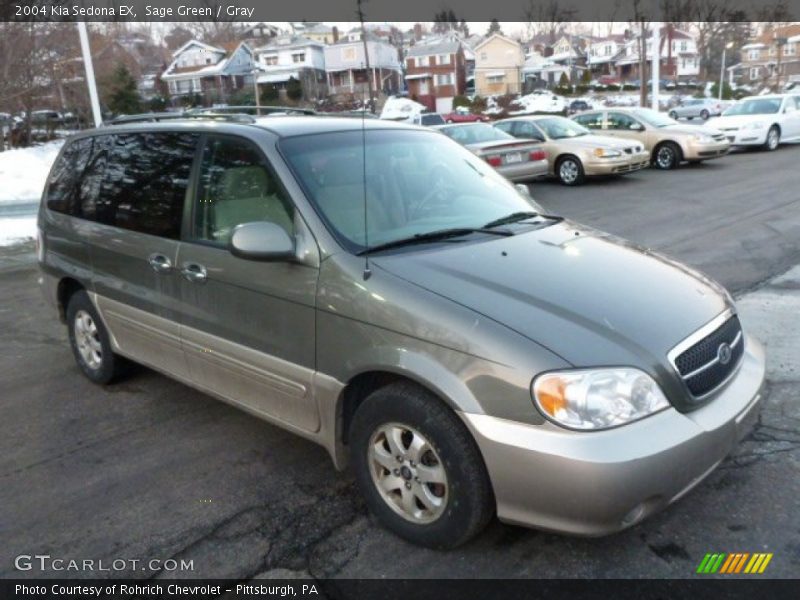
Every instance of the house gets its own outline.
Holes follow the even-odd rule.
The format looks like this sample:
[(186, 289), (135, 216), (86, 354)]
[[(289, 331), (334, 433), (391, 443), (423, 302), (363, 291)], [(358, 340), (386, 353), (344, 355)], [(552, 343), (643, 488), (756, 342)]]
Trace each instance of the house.
[(591, 69), (593, 79), (603, 76), (616, 76), (615, 63), (615, 59), (622, 51), (625, 47), (628, 38), (623, 34), (614, 34), (607, 36), (594, 39), (590, 44), (588, 49), (587, 66)]
[(466, 68), (464, 51), (460, 42), (456, 40), (444, 39), (437, 43), (417, 44), (409, 49), (405, 58), (406, 74), (405, 78), (409, 94), (412, 98), (436, 112), (452, 112), (454, 96), (463, 94), (466, 86)]
[(324, 47), (325, 66), (329, 95), (351, 95), (366, 98), (369, 92), (369, 82), (371, 78), (373, 90), (387, 94), (395, 94), (401, 89), (402, 71), (397, 49), (389, 44), (370, 39), (366, 43), (369, 62), (369, 70), (366, 66), (367, 62), (363, 41), (343, 41)]
[(266, 44), (272, 39), (280, 35), (281, 31), (278, 27), (272, 24), (260, 22), (258, 23), (243, 23), (239, 25), (238, 35), (239, 39), (246, 41), (253, 47)]
[(324, 44), (304, 36), (296, 35), (278, 37), (268, 45), (257, 48), (253, 51), (258, 72), (256, 79), (259, 86), (271, 84), (283, 90), (291, 77), (301, 82), (304, 100), (321, 99), (327, 95), (327, 84), (325, 68)]
[[(700, 60), (694, 35), (670, 26), (663, 29), (659, 38), (660, 43), (658, 52), (661, 77), (665, 79), (680, 80), (688, 80), (696, 78), (699, 74)], [(624, 46), (615, 59), (614, 63), (616, 76), (623, 81), (641, 78), (639, 71), (640, 43), (640, 37), (633, 37), (625, 42)], [(644, 75), (648, 76), (653, 56), (653, 36), (650, 32), (645, 42), (645, 57), (648, 64), (647, 69)]]
[(167, 83), (170, 94), (174, 97), (200, 96), (205, 104), (226, 103), (234, 93), (253, 83), (254, 60), (252, 48), (245, 42), (234, 42), (215, 47), (197, 40), (191, 40), (173, 53), (173, 60), (160, 78)]
[(730, 68), (731, 79), (741, 84), (755, 85), (780, 86), (788, 82), (800, 81), (800, 24), (797, 23), (775, 28), (767, 28), (759, 35), (741, 47), (741, 63)]
[(493, 34), (474, 47), (475, 57), (475, 85), (476, 93), (481, 96), (519, 93), (521, 89), (522, 68), (525, 59), (521, 45), (517, 42), (500, 34)]

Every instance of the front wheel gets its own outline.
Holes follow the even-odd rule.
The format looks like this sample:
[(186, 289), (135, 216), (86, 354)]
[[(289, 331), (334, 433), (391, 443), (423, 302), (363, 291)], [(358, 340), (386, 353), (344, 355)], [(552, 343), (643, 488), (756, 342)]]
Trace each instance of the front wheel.
[(676, 112), (674, 111), (670, 111), (668, 114), (669, 118), (674, 119), (672, 120), (677, 120), (678, 117)]
[(470, 433), (456, 415), (437, 398), (425, 390), (411, 383), (401, 382), (384, 387), (372, 393), (361, 405), (354, 416), (349, 435), (350, 452), (357, 482), (370, 510), (386, 528), (410, 542), (427, 547), (441, 549), (453, 548), (466, 542), (484, 528), (494, 513), (494, 500), (489, 479), (480, 453)]
[(777, 149), (780, 143), (780, 131), (776, 126), (772, 126), (769, 131), (766, 138), (765, 145), (765, 149), (769, 151), (773, 151)]
[(556, 175), (561, 183), (568, 186), (573, 186), (581, 184), (585, 179), (585, 173), (581, 161), (575, 157), (569, 156), (559, 160), (556, 167)]
[(95, 308), (85, 291), (77, 291), (70, 299), (67, 306), (66, 314), (70, 344), (76, 361), (84, 374), (93, 382), (106, 385), (122, 372), (125, 364), (123, 359), (113, 353), (108, 333)]
[(653, 163), (658, 169), (667, 170), (675, 168), (678, 164), (680, 160), (680, 151), (676, 145), (672, 143), (665, 143), (656, 148)]
[(704, 110), (701, 111), (700, 115), (703, 120), (708, 120), (709, 116), (710, 116), (708, 111), (704, 109)]

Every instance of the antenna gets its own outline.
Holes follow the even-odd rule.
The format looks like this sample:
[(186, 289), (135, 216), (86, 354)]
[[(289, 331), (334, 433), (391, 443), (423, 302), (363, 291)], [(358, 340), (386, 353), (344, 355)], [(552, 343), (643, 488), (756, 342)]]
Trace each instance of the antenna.
[[(368, 280), (372, 275), (370, 267), (369, 252), (368, 217), (367, 184), (366, 159), (366, 130), (365, 126), (366, 114), (366, 107), (362, 101), (362, 107), (361, 111), (362, 117), (362, 170), (363, 192), (364, 220), (364, 243), (367, 250), (365, 257), (365, 266), (363, 274), (364, 281)], [(366, 32), (364, 25), (364, 14), (362, 8), (362, 0), (357, 0), (357, 13), (361, 27), (361, 31), (364, 53), (366, 72), (369, 90), (369, 106), (371, 111), (373, 110), (372, 95), (372, 80), (369, 72), (370, 68)]]

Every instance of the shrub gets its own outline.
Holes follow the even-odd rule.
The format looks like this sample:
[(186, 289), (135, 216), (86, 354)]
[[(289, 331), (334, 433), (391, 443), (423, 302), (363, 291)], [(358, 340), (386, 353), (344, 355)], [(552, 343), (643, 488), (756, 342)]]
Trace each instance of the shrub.
[(279, 96), (279, 91), (273, 84), (269, 83), (262, 87), (260, 94), (260, 99), (261, 103), (267, 104), (274, 103), (278, 100)]
[(286, 85), (286, 91), (287, 95), (290, 100), (297, 101), (301, 99), (303, 95), (303, 90), (301, 82), (293, 77), (290, 77)]
[(472, 102), (466, 96), (462, 95), (456, 95), (453, 100), (453, 109), (462, 106), (470, 108), (472, 106)]

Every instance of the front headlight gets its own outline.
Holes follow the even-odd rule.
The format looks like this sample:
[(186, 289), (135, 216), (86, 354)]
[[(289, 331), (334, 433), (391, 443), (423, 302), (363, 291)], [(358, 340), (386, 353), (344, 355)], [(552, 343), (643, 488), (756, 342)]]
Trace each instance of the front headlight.
[(617, 157), (621, 156), (621, 152), (616, 150), (607, 149), (601, 148), (594, 149), (594, 156), (601, 158), (610, 158)]
[(767, 123), (761, 122), (750, 122), (752, 123), (747, 123), (742, 126), (741, 129), (761, 129), (765, 127)]
[(703, 134), (695, 134), (691, 136), (696, 142), (701, 143), (713, 143), (714, 139), (710, 136)]
[(669, 403), (660, 388), (650, 376), (636, 368), (614, 368), (570, 370), (542, 374), (535, 379), (532, 388), (534, 400), (538, 408), (549, 420), (568, 428), (586, 430), (606, 429), (635, 421), (669, 407)]

